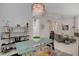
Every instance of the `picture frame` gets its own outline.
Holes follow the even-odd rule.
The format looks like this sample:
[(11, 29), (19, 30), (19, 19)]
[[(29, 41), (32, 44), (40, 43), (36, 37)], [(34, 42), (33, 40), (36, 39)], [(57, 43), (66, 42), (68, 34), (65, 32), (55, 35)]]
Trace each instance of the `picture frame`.
[(69, 30), (69, 25), (62, 25), (62, 30)]

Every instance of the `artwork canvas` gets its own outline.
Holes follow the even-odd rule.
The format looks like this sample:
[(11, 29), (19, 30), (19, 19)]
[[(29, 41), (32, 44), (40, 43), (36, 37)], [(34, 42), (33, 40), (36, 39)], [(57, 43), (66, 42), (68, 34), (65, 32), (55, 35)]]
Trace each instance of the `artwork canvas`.
[(69, 30), (69, 26), (67, 25), (62, 25), (62, 30)]

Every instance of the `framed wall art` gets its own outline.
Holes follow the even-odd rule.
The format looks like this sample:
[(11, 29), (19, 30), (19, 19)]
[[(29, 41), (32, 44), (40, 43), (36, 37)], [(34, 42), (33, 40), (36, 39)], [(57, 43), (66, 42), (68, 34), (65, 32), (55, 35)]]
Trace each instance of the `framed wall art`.
[(69, 30), (69, 26), (67, 25), (62, 25), (62, 30)]

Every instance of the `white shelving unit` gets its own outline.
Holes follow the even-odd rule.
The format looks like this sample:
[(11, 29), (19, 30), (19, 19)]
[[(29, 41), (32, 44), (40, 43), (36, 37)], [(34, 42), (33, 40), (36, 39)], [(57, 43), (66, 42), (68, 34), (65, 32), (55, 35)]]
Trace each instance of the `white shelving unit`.
[(0, 47), (0, 51), (1, 49), (0, 53), (1, 57), (2, 55), (5, 56), (9, 56), (17, 53), (15, 43), (23, 41), (28, 41), (26, 40), (30, 38), (28, 38), (30, 35), (29, 36), (27, 31), (29, 30), (25, 27), (11, 27), (7, 26), (5, 27), (4, 26), (2, 33), (1, 34)]

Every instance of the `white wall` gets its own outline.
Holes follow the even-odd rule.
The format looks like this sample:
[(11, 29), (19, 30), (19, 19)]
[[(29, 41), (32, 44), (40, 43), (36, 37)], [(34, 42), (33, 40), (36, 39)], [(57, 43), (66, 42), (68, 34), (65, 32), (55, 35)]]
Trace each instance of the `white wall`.
[(75, 20), (75, 24), (76, 26), (75, 27), (79, 29), (79, 16), (76, 16)]
[[(79, 17), (79, 16), (76, 16), (75, 23), (76, 30), (77, 28), (78, 30), (75, 31), (79, 33)], [(79, 40), (78, 41), (78, 47), (79, 45)], [(79, 37), (77, 38), (79, 39)], [(78, 48), (78, 50), (79, 50), (79, 49)]]
[[(42, 22), (46, 24), (46, 27), (48, 27), (48, 23), (47, 22), (48, 20), (51, 20), (52, 23), (54, 23), (57, 22), (59, 26), (57, 26), (57, 28), (56, 28), (56, 24), (55, 24), (55, 29), (51, 29), (54, 30), (56, 33), (62, 34), (63, 33), (63, 34), (66, 34), (71, 36), (73, 36), (73, 33), (74, 32), (72, 28), (74, 24), (73, 22), (73, 17), (66, 17), (64, 16), (64, 17), (61, 17), (61, 15), (57, 15), (58, 16), (52, 14), (53, 15), (47, 16), (45, 17), (45, 19), (41, 21)], [(68, 31), (64, 31), (62, 30), (62, 23), (63, 25), (69, 25), (69, 30)], [(49, 30), (48, 30), (48, 33), (49, 33)], [(52, 27), (53, 28), (53, 27)], [(49, 29), (49, 28), (48, 28)], [(46, 32), (47, 32), (47, 31)]]
[(1, 26), (5, 24), (3, 22), (4, 20), (6, 23), (7, 19), (10, 25), (11, 26), (15, 26), (16, 24), (20, 24), (21, 26), (25, 25), (26, 21), (28, 20), (27, 17), (29, 16), (30, 18), (31, 14), (31, 6), (30, 8), (31, 4), (0, 4), (0, 21), (3, 21), (2, 22), (0, 22)]
[[(40, 33), (41, 37), (48, 38), (49, 38), (49, 32), (48, 28), (47, 17), (46, 16), (42, 16), (44, 17), (40, 18)], [(44, 25), (43, 29), (42, 26), (42, 25)]]
[(72, 27), (74, 26), (74, 22), (72, 21), (74, 21), (73, 17), (64, 17), (62, 20), (63, 24), (65, 25), (69, 25), (69, 30), (67, 31), (62, 31), (62, 33), (67, 34), (71, 36), (73, 36), (74, 31)]

